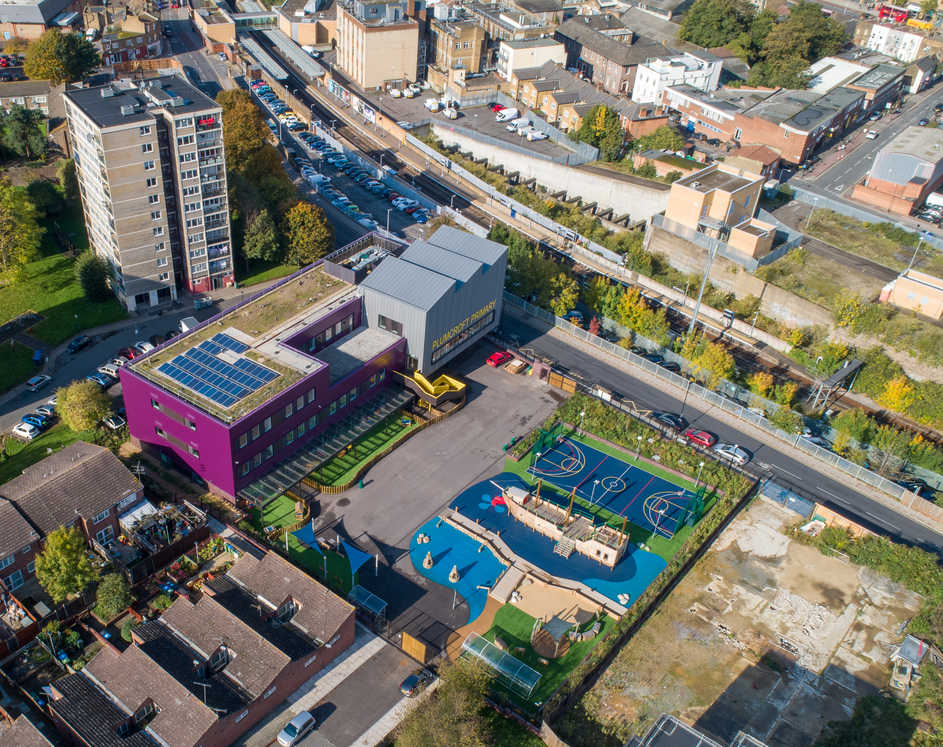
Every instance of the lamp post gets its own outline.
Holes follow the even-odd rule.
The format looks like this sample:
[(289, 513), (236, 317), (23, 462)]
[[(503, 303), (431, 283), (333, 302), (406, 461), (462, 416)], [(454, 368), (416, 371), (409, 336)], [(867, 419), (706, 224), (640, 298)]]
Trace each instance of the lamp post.
[(699, 467), (696, 479), (696, 487), (698, 487), (700, 479), (701, 473), (701, 471), (705, 465), (705, 462), (701, 461), (699, 464)]
[(916, 249), (908, 267), (908, 273), (913, 265), (915, 261), (921, 247), (922, 243), (924, 237), (918, 225), (918, 233), (919, 237), (918, 245)]
[(453, 208), (453, 204), (454, 200), (457, 195), (456, 194), (452, 194), (450, 200), (450, 209)]
[(596, 487), (600, 484), (600, 479), (595, 479), (594, 482), (591, 494), (591, 499), (590, 506), (594, 505), (594, 499), (595, 491)]
[(808, 230), (812, 215), (813, 215), (818, 199), (816, 196), (814, 199), (813, 206), (812, 210), (810, 212), (805, 229), (806, 231)]
[(658, 527), (660, 523), (660, 520), (663, 516), (666, 510), (665, 508), (660, 508), (656, 513), (656, 523), (651, 538), (653, 539), (656, 535), (658, 531)]
[(389, 210), (388, 208), (387, 221), (387, 232), (388, 234), (390, 230), (389, 226), (390, 218), (390, 214), (394, 208), (390, 208)]
[(75, 314), (75, 318), (77, 326), (77, 331), (80, 332), (81, 332), (81, 328), (80, 327), (78, 318), (77, 314)]
[(543, 453), (537, 452), (534, 456), (531, 466), (531, 473), (535, 480), (537, 479), (536, 473), (537, 469), (537, 465), (542, 454)]
[(751, 325), (749, 334), (748, 336), (752, 337), (752, 334), (758, 317), (759, 311), (760, 310), (757, 310), (754, 315)]
[(702, 223), (715, 230), (717, 235), (711, 243), (703, 276), (698, 295), (687, 333), (690, 335), (694, 330), (703, 296), (705, 290), (711, 267), (713, 261), (722, 239), (726, 237), (728, 230), (727, 224), (722, 221), (715, 221), (711, 220), (710, 223), (706, 223), (707, 219), (702, 219)]
[(332, 119), (331, 122), (331, 127), (332, 137), (336, 137), (335, 127), (336, 121), (336, 119)]
[(585, 411), (581, 411), (580, 414), (580, 436), (584, 435), (583, 432), (583, 428), (585, 413)]
[(637, 437), (637, 449), (635, 457), (636, 462), (639, 459), (641, 444), (643, 440), (643, 435), (642, 437), (641, 435)]
[(379, 168), (382, 169), (382, 161), (385, 154), (384, 153), (380, 153), (379, 158)]
[(474, 115), (473, 127), (473, 131), (476, 135), (477, 127), (477, 114)]

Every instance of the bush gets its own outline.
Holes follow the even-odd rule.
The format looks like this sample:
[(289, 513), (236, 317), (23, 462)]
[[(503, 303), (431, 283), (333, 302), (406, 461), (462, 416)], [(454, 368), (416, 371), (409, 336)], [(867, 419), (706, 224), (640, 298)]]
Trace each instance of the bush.
[(171, 606), (172, 602), (171, 597), (166, 594), (160, 594), (154, 598), (151, 604), (157, 610), (164, 610)]
[(103, 577), (96, 592), (96, 603), (95, 612), (102, 620), (109, 620), (128, 608), (133, 603), (134, 599), (130, 592), (127, 580), (123, 574), (111, 573)]
[(129, 619), (122, 625), (121, 632), (121, 636), (124, 641), (131, 643), (132, 641), (132, 631), (140, 625), (135, 619)]

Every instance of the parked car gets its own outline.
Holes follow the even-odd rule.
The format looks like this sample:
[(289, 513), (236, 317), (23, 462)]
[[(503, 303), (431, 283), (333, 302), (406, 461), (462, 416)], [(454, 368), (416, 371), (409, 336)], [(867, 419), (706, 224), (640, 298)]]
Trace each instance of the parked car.
[(429, 219), (429, 215), (427, 211), (423, 210), (419, 210), (412, 214), (413, 219), (418, 223), (422, 224), (426, 223)]
[(878, 132), (874, 130), (868, 130), (870, 131), (866, 131), (866, 136), (865, 134), (866, 139), (873, 140), (877, 138), (878, 136)]
[(99, 372), (97, 372), (84, 377), (89, 381), (96, 383), (104, 389), (111, 387), (116, 381), (109, 376)]
[(656, 411), (652, 413), (652, 418), (672, 429), (680, 431), (685, 427), (686, 423), (683, 417), (670, 413)]
[(751, 455), (746, 451), (735, 444), (720, 443), (714, 446), (713, 450), (720, 458), (728, 460), (737, 465), (742, 466), (746, 464), (750, 461)]
[(685, 430), (682, 437), (690, 443), (706, 448), (713, 447), (717, 441), (717, 437), (707, 431), (693, 427)]
[(57, 403), (57, 394), (53, 395), (48, 401), (47, 399), (46, 405), (50, 406), (54, 408), (56, 407)]
[(67, 348), (67, 352), (73, 354), (86, 347), (90, 344), (91, 340), (89, 337), (83, 334), (73, 339)]
[(49, 417), (39, 413), (30, 413), (22, 416), (21, 421), (29, 424), (41, 431), (48, 427), (51, 421)]
[(46, 416), (51, 419), (56, 417), (56, 412), (55, 407), (47, 404), (45, 404), (36, 408), (35, 412)]
[(105, 418), (102, 422), (104, 426), (110, 430), (115, 431), (125, 426), (127, 421), (119, 416), (116, 415)]
[(400, 98), (402, 95), (402, 91), (400, 91), (400, 90), (395, 88), (390, 90), (390, 95), (394, 98)]
[(425, 669), (417, 669), (404, 680), (400, 686), (400, 692), (407, 697), (414, 697), (423, 691), (424, 688), (432, 681), (434, 677), (432, 673)]
[(156, 334), (149, 337), (149, 342), (152, 346), (157, 347), (165, 342), (165, 338), (160, 334)]
[(505, 109), (506, 107), (500, 104), (496, 103), (492, 103), (487, 106), (490, 110), (496, 113), (501, 111)]
[[(175, 330), (168, 330), (164, 335), (167, 340), (169, 340), (179, 335), (179, 331)], [(120, 356), (118, 357), (122, 357), (124, 356)]]
[(514, 358), (510, 353), (504, 351), (500, 351), (493, 354), (487, 358), (487, 364), (492, 367), (499, 367), (504, 365)]
[(52, 381), (51, 377), (47, 375), (39, 375), (30, 379), (26, 384), (26, 389), (32, 392), (37, 391), (47, 385)]
[(278, 733), (277, 740), (278, 744), (284, 747), (293, 747), (299, 743), (314, 727), (316, 722), (313, 716), (309, 712), (304, 711), (293, 718), (285, 728)]
[(20, 422), (13, 426), (11, 433), (12, 436), (20, 440), (31, 441), (40, 435), (39, 429), (34, 426), (24, 422)]
[(128, 358), (124, 356), (119, 355), (109, 360), (109, 362), (119, 368), (125, 365), (130, 362)]
[(925, 118), (921, 118), (918, 122), (917, 125), (923, 127), (929, 124), (929, 119)]
[(117, 380), (119, 377), (119, 372), (120, 368), (111, 363), (107, 363), (98, 367), (97, 371), (109, 377)]
[(145, 341), (137, 341), (134, 346), (143, 354), (152, 350), (156, 347), (149, 342)]
[(677, 373), (681, 371), (681, 367), (678, 363), (667, 361), (663, 361), (657, 364), (658, 366), (668, 371)]
[(658, 365), (663, 364), (664, 360), (663, 356), (653, 352), (647, 352), (641, 356), (647, 360)]
[(374, 230), (378, 228), (378, 224), (375, 220), (367, 218), (361, 218), (357, 220), (358, 223), (369, 230)]
[(543, 132), (535, 130), (532, 130), (526, 134), (526, 139), (529, 141), (540, 141), (548, 138), (547, 134)]

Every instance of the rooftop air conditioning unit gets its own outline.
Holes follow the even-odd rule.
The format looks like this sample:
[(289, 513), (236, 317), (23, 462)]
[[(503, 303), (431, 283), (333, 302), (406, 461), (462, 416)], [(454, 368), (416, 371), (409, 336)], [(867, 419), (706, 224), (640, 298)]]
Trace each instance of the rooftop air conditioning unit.
[(131, 105), (125, 105), (121, 107), (121, 113), (123, 116), (127, 116), (131, 115), (135, 113), (135, 107)]
[(691, 188), (697, 189), (700, 187), (700, 183), (696, 181), (694, 183), (693, 181), (690, 185)]

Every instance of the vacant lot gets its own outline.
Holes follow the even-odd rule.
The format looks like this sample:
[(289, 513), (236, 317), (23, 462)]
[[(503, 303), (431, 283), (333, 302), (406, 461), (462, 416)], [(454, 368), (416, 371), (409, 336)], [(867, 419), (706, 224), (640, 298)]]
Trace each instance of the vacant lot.
[[(831, 260), (814, 254), (803, 251), (799, 254), (793, 253), (777, 261), (758, 270), (757, 276), (768, 282), (795, 294), (807, 300), (833, 310), (840, 297), (848, 291), (865, 298), (875, 298), (879, 295), (882, 285), (881, 281)], [(795, 256), (802, 257), (801, 261), (796, 261)]]
[(561, 736), (573, 745), (594, 743), (589, 732), (577, 737), (583, 712), (622, 734), (643, 733), (662, 712), (678, 715), (726, 745), (742, 730), (774, 747), (810, 747), (826, 722), (850, 718), (856, 699), (888, 685), (890, 647), (899, 640), (898, 627), (916, 612), (917, 596), (870, 570), (820, 555), (817, 550), (792, 542), (781, 532), (799, 516), (760, 498), (720, 538), (659, 611), (628, 644), (577, 709)]

